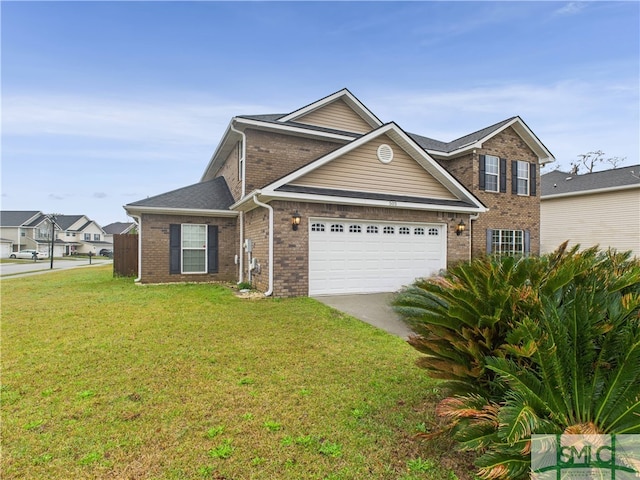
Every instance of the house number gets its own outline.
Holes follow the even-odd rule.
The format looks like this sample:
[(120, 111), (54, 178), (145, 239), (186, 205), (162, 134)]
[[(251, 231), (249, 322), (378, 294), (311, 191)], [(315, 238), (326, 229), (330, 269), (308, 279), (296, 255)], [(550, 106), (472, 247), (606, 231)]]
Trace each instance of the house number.
[(395, 201), (389, 201), (389, 206), (397, 206), (397, 202)]

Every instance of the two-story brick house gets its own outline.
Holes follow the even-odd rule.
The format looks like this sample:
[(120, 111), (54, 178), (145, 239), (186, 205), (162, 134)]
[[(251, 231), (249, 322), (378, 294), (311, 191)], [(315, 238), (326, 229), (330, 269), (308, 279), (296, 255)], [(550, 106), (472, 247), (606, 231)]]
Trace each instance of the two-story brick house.
[(349, 91), (344, 89), (290, 113), (233, 117), (199, 183), (126, 205), (126, 210), (139, 224), (139, 282), (212, 281), (249, 282), (268, 295), (291, 296), (394, 291), (418, 277), (428, 276), (454, 262), (489, 253), (520, 254), (539, 253), (539, 165), (553, 160), (553, 156), (518, 116), (448, 143), (405, 132), (395, 122), (383, 123)]

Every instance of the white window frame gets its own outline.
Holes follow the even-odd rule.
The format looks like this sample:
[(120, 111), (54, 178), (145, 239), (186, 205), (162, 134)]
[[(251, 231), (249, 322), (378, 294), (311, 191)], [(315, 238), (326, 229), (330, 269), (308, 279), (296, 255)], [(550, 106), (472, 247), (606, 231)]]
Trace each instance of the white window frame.
[[(180, 246), (181, 274), (200, 274), (207, 273), (208, 267), (208, 229), (206, 224), (182, 224), (180, 230), (181, 242)], [(190, 271), (185, 270), (185, 252), (191, 252), (194, 251), (204, 251), (204, 255), (203, 270), (188, 270)], [(202, 247), (190, 245), (186, 247), (185, 234), (194, 229), (194, 227), (204, 231), (204, 244)], [(190, 242), (190, 239), (186, 240)]]
[(530, 164), (527, 162), (517, 161), (517, 195), (528, 196), (530, 195)]
[(240, 140), (237, 145), (238, 153), (238, 179), (242, 181), (243, 175), (244, 162), (243, 149), (243, 140)]
[(89, 233), (85, 233), (84, 236), (84, 241), (91, 241), (91, 234)]
[[(500, 158), (496, 156), (490, 155), (485, 155), (485, 191), (499, 193), (500, 189)], [(488, 180), (495, 178), (495, 189), (489, 187), (491, 182)], [(495, 169), (493, 163), (495, 160)], [(490, 172), (490, 164), (492, 168)]]
[(491, 254), (498, 256), (521, 256), (525, 255), (525, 235), (523, 230), (493, 229), (492, 231), (491, 248)]

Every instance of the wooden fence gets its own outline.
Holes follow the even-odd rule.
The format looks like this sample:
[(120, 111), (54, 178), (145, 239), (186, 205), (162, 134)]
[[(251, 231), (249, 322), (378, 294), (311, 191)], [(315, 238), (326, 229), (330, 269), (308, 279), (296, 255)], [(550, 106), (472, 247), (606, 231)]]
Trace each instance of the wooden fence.
[(113, 236), (113, 260), (114, 276), (138, 276), (138, 234), (122, 234)]

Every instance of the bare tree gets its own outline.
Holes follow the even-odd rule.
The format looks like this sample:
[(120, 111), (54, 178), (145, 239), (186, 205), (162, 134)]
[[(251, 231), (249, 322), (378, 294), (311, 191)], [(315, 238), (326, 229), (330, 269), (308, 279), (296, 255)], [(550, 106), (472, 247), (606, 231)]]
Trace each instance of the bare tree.
[(584, 167), (587, 171), (587, 173), (592, 173), (597, 166), (606, 162), (610, 164), (613, 169), (617, 168), (627, 157), (614, 157), (604, 158), (605, 154), (602, 150), (598, 150), (578, 155), (578, 160), (571, 163), (571, 173), (575, 175)]

